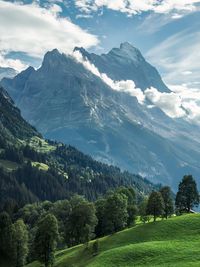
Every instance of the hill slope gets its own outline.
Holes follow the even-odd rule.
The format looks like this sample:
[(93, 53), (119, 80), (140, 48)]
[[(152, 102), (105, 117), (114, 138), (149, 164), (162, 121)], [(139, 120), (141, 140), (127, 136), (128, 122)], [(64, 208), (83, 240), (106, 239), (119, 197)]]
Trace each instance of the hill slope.
[(17, 71), (15, 69), (7, 67), (0, 67), (0, 81), (4, 78), (13, 78), (17, 73)]
[[(100, 250), (98, 256), (92, 256), (91, 248), (93, 243), (91, 242), (88, 250), (81, 246), (76, 247), (62, 251), (57, 253), (55, 267), (62, 267), (66, 266), (71, 267), (103, 267), (131, 267), (135, 266), (139, 267), (146, 266), (150, 267), (159, 266), (178, 267), (199, 266), (200, 260), (200, 249), (198, 245), (200, 241), (200, 214), (197, 215), (186, 215), (154, 223), (149, 223), (145, 225), (140, 225), (123, 231), (110, 236), (105, 237), (99, 240), (99, 246)], [(37, 263), (32, 263), (26, 267), (38, 267), (41, 265)]]
[(119, 168), (100, 163), (94, 160), (89, 156), (85, 155), (71, 146), (67, 146), (60, 143), (51, 142), (43, 139), (41, 135), (21, 117), (20, 111), (14, 106), (12, 101), (8, 94), (1, 88), (0, 91), (0, 129), (1, 133), (0, 138), (0, 210), (5, 208), (9, 210), (27, 203), (42, 200), (48, 200), (55, 201), (55, 200), (68, 198), (73, 194), (80, 194), (91, 200), (96, 199), (100, 194), (105, 194), (107, 190), (123, 185), (132, 185), (136, 190), (139, 195), (148, 193), (156, 186), (139, 176), (131, 174), (127, 172), (121, 172)]

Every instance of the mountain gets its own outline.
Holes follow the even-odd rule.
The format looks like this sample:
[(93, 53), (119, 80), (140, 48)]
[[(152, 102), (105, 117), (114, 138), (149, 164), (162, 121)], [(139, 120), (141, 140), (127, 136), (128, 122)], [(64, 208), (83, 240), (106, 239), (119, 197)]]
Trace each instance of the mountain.
[(1, 148), (3, 148), (8, 142), (8, 144), (12, 144), (14, 145), (18, 143), (20, 139), (28, 139), (35, 136), (40, 137), (42, 136), (37, 132), (35, 128), (29, 125), (21, 116), (20, 110), (14, 106), (14, 102), (13, 101), (8, 94), (4, 89), (0, 87), (0, 115), (1, 113), (0, 120), (0, 130), (1, 134), (0, 138)]
[(160, 92), (169, 92), (169, 90), (162, 80), (157, 70), (145, 60), (140, 51), (129, 43), (125, 42), (120, 45), (120, 48), (114, 48), (107, 54), (97, 55), (93, 53), (88, 53), (84, 48), (80, 48), (76, 47), (73, 51), (78, 51), (86, 58), (92, 63), (96, 66), (101, 73), (105, 73), (112, 79), (116, 81), (123, 80), (133, 80), (138, 88), (144, 90), (147, 88), (153, 87), (157, 88)]
[(16, 70), (12, 69), (14, 68), (4, 67), (0, 67), (0, 81), (4, 78), (14, 78), (12, 77), (16, 76), (17, 73)]
[(107, 190), (123, 185), (134, 187), (139, 197), (148, 193), (156, 187), (151, 183), (138, 175), (134, 175), (127, 172), (121, 172), (119, 168), (100, 163), (94, 160), (89, 156), (85, 155), (73, 147), (43, 139), (36, 129), (26, 122), (21, 116), (19, 109), (15, 107), (13, 101), (4, 89), (0, 88), (0, 160), (0, 210), (5, 209), (9, 211), (22, 206), (27, 203), (30, 203), (42, 200), (48, 200), (55, 201), (55, 200), (68, 198), (73, 194), (80, 194), (91, 200), (95, 200), (99, 196), (106, 193)]
[[(125, 170), (140, 174), (154, 182), (159, 182), (170, 185), (175, 189), (181, 177), (187, 173), (191, 173), (198, 178), (200, 171), (200, 143), (199, 128), (189, 124), (180, 119), (171, 119), (158, 108), (140, 104), (137, 99), (128, 93), (114, 90), (101, 79), (88, 70), (72, 56), (66, 56), (55, 49), (45, 55), (41, 67), (37, 70), (30, 68), (19, 74), (13, 79), (3, 79), (2, 83), (14, 99), (21, 110), (24, 118), (37, 128), (45, 137), (73, 145), (85, 153), (92, 155), (97, 160), (118, 166)], [(162, 92), (170, 92), (163, 82), (157, 70), (146, 61), (138, 50), (126, 42), (118, 48), (112, 49), (108, 54), (98, 55), (90, 54), (82, 48), (74, 48), (80, 53), (103, 72), (116, 81), (129, 79), (134, 80), (138, 88), (144, 89), (153, 86)]]

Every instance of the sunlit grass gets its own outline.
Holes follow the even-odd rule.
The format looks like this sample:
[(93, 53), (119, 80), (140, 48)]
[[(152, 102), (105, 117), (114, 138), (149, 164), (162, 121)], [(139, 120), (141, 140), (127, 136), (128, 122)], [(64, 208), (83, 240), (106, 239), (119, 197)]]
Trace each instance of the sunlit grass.
[(1, 159), (0, 162), (0, 167), (1, 167), (7, 171), (10, 172), (17, 169), (20, 165), (12, 161), (4, 160)]
[[(200, 214), (193, 214), (176, 217), (166, 220), (162, 220), (145, 224), (138, 224), (135, 226), (112, 235), (99, 239), (99, 253), (97, 256), (93, 256), (92, 251), (92, 243), (91, 241), (88, 249), (83, 245), (57, 252), (55, 266), (60, 267), (122, 267), (138, 266), (159, 267), (161, 266), (176, 267), (200, 266)], [(27, 266), (29, 267), (40, 267), (41, 265), (35, 262)]]

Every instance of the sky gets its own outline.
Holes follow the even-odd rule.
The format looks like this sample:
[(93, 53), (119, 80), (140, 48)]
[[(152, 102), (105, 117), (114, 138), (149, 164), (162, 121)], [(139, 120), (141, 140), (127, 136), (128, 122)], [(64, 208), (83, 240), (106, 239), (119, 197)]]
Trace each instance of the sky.
[(0, 66), (10, 66), (20, 71), (28, 65), (32, 65), (37, 68), (41, 63), (44, 53), (51, 49), (58, 48), (61, 52), (70, 53), (75, 46), (82, 46), (90, 51), (100, 54), (107, 52), (114, 47), (119, 47), (120, 43), (127, 41), (136, 47), (141, 50), (146, 59), (158, 69), (166, 83), (170, 85), (175, 85), (188, 84), (194, 87), (200, 87), (199, 73), (200, 69), (200, 0), (73, 0), (5, 0), (0, 0)]
[[(144, 97), (140, 91), (136, 92), (141, 102), (148, 96), (155, 105), (166, 108), (173, 117), (179, 117), (187, 115), (192, 120), (200, 121), (200, 0), (73, 0), (0, 0), (0, 67), (11, 67), (20, 71), (31, 65), (35, 67), (39, 67), (46, 52), (55, 48), (67, 54), (71, 54), (75, 46), (81, 46), (88, 50), (99, 54), (106, 53), (114, 47), (118, 47), (123, 42), (128, 42), (139, 49), (147, 60), (158, 69), (164, 81), (173, 92), (169, 94), (160, 94), (151, 88)], [(119, 90), (125, 84), (112, 82), (106, 76), (106, 81)], [(126, 84), (126, 90), (135, 86), (129, 80)], [(105, 76), (103, 76), (95, 70), (97, 74), (105, 80)]]

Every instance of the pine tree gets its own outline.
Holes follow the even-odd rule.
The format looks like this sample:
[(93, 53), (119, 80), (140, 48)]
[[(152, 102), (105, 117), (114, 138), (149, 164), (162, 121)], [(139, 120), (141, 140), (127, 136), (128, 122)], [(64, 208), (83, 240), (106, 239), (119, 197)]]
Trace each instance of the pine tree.
[(11, 220), (9, 214), (5, 212), (1, 212), (3, 213), (0, 213), (0, 253), (9, 258), (13, 257), (12, 256), (12, 247), (11, 249), (12, 243), (12, 237), (13, 229)]

